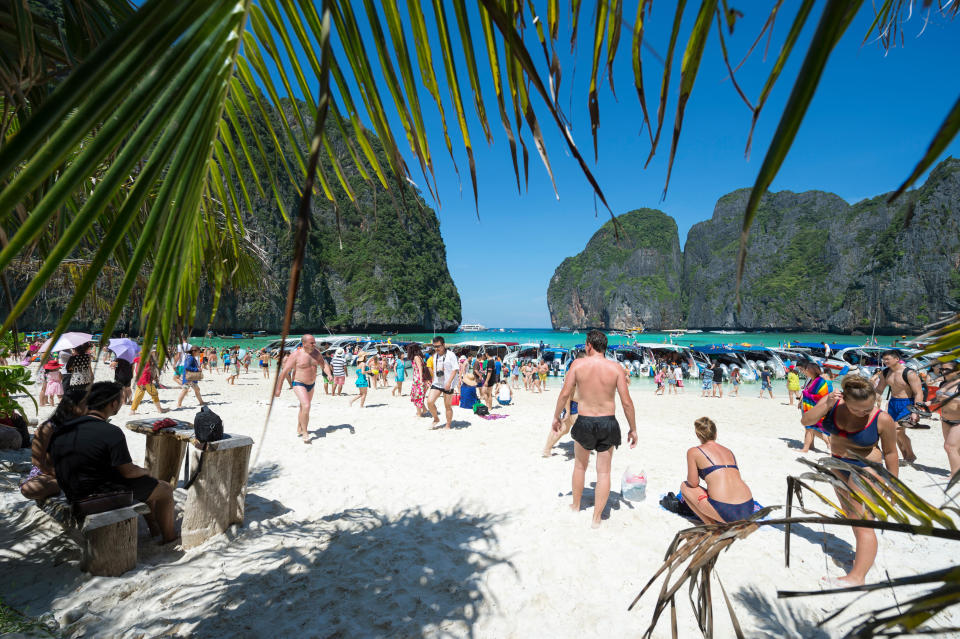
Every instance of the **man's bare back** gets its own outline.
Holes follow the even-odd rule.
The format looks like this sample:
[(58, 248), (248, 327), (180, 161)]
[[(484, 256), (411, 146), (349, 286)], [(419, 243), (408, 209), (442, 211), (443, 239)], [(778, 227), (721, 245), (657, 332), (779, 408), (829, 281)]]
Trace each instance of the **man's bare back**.
[[(620, 390), (621, 401), (627, 392), (627, 379), (625, 370), (617, 363), (600, 355), (577, 359), (572, 365), (567, 375), (571, 377), (578, 396), (579, 414), (586, 416), (606, 416), (615, 414), (615, 393)], [(634, 424), (629, 420), (632, 429)]]
[(604, 354), (607, 346), (606, 336), (601, 331), (591, 330), (587, 335), (586, 356), (575, 360), (568, 371), (556, 405), (552, 427), (553, 433), (559, 436), (563, 427), (559, 416), (575, 392), (578, 399), (578, 414), (571, 430), (574, 446), (575, 460), (572, 481), (572, 497), (571, 510), (578, 513), (591, 451), (597, 451), (597, 478), (594, 496), (593, 526), (598, 528), (609, 495), (611, 463), (613, 449), (621, 444), (621, 432), (615, 416), (615, 394), (619, 394), (624, 413), (629, 424), (628, 439), (631, 449), (637, 445), (634, 405), (630, 396), (626, 371), (617, 363), (606, 359)]

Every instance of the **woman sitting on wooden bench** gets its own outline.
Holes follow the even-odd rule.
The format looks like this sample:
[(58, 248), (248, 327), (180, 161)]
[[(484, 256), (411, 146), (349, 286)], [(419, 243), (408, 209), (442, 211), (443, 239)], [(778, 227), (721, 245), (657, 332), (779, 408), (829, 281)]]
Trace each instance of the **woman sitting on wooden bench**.
[(132, 463), (124, 435), (120, 428), (106, 421), (121, 409), (123, 398), (122, 386), (113, 382), (96, 382), (90, 389), (88, 394), (77, 399), (77, 403), (81, 406), (83, 415), (62, 420), (52, 419), (54, 425), (49, 448), (58, 482), (69, 502), (73, 502), (103, 491), (111, 485), (119, 485), (132, 489), (134, 500), (144, 502), (150, 507), (151, 513), (146, 519), (153, 535), (162, 534), (162, 544), (175, 541), (173, 489), (170, 484), (149, 476), (147, 470)]
[(32, 466), (28, 475), (20, 484), (21, 493), (25, 498), (36, 500), (41, 504), (45, 499), (59, 495), (60, 487), (57, 481), (53, 464), (49, 451), (50, 440), (55, 423), (62, 423), (82, 415), (82, 411), (76, 402), (81, 401), (86, 394), (86, 389), (75, 389), (66, 391), (56, 409), (49, 419), (38, 426), (31, 443), (31, 458)]

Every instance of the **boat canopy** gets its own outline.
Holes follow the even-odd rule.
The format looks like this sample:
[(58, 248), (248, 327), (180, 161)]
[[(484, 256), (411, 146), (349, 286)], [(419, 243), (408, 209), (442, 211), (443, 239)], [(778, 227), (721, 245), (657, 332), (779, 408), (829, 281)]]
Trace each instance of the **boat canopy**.
[(637, 342), (631, 347), (642, 348), (669, 350), (676, 352), (681, 352), (689, 347), (672, 344), (654, 342), (650, 343), (643, 343)]
[[(789, 342), (789, 347), (814, 348), (821, 348), (824, 343), (812, 342)], [(832, 343), (827, 345), (834, 351), (854, 347), (863, 346), (858, 344), (844, 344)]]
[(705, 354), (728, 354), (754, 352), (772, 352), (772, 349), (764, 346), (752, 345), (734, 345), (712, 344), (713, 345), (695, 346), (690, 349), (694, 351)]

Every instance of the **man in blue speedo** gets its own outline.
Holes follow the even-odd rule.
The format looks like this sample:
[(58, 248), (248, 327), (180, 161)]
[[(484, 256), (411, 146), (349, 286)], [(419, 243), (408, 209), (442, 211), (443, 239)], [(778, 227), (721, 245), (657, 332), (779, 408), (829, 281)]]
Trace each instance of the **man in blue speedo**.
[(902, 361), (900, 350), (887, 350), (882, 355), (882, 361), (885, 367), (881, 374), (877, 391), (879, 395), (888, 386), (891, 390), (891, 395), (886, 410), (898, 425), (897, 434), (897, 444), (905, 462), (912, 463), (917, 459), (912, 447), (912, 443), (906, 434), (903, 422), (916, 422), (916, 415), (909, 410), (912, 405), (923, 403), (924, 399), (921, 380), (917, 371), (906, 367)]

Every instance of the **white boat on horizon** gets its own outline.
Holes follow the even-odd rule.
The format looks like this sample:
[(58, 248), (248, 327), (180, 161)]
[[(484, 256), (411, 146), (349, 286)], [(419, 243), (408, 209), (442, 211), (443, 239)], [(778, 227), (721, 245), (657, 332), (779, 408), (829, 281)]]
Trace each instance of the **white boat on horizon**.
[(745, 334), (747, 331), (731, 330), (716, 330), (714, 331), (709, 331), (710, 333), (717, 334)]
[(482, 332), (487, 330), (487, 327), (478, 323), (473, 324), (461, 324), (457, 332)]

